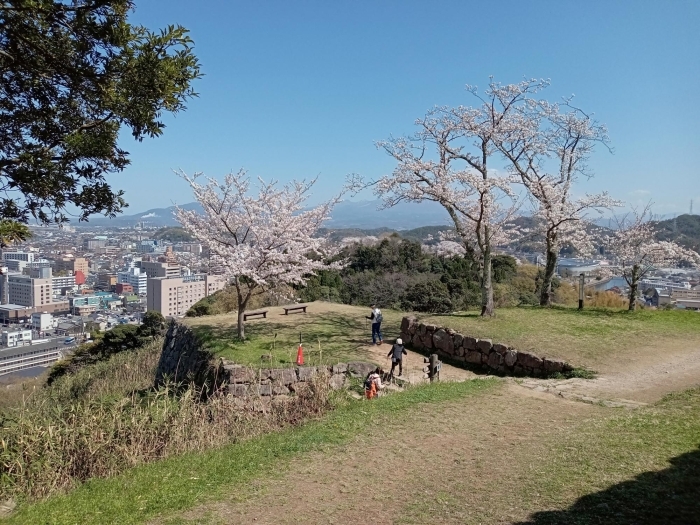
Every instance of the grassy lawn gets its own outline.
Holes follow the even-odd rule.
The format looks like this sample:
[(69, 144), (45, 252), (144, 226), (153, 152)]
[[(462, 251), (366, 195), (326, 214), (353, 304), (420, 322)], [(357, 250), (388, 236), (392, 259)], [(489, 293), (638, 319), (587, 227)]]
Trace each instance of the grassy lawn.
[[(262, 355), (273, 355), (272, 366), (291, 366), (295, 363), (300, 333), (304, 348), (305, 364), (314, 365), (363, 360), (372, 360), (362, 348), (371, 342), (371, 327), (365, 318), (370, 309), (330, 303), (314, 302), (309, 306), (307, 314), (296, 314), (285, 316), (281, 308), (269, 308), (268, 319), (249, 320), (246, 324), (246, 340), (242, 342), (237, 339), (237, 319), (235, 314), (229, 314), (186, 319), (186, 323), (194, 328), (205, 345), (217, 355), (248, 366), (270, 366), (269, 362), (260, 360)], [(397, 337), (402, 313), (384, 310), (383, 331), (385, 338)]]
[(498, 387), (498, 381), (484, 380), (459, 383), (446, 383), (414, 387), (401, 394), (383, 397), (372, 402), (340, 400), (340, 406), (322, 419), (288, 431), (270, 434), (209, 452), (188, 454), (133, 469), (122, 475), (109, 479), (91, 480), (67, 495), (54, 497), (36, 504), (20, 507), (19, 512), (1, 523), (16, 525), (96, 523), (105, 524), (138, 524), (158, 516), (190, 508), (194, 505), (237, 491), (245, 491), (245, 485), (257, 478), (274, 475), (292, 458), (312, 451), (345, 444), (368, 429), (384, 425), (396, 418), (405, 418), (410, 411), (426, 403), (437, 403), (476, 396)]
[(529, 350), (543, 356), (563, 358), (576, 365), (594, 367), (607, 359), (638, 348), (677, 342), (700, 343), (700, 313), (688, 311), (639, 310), (631, 313), (625, 310), (593, 309), (558, 308), (544, 309), (533, 307), (498, 309), (494, 318), (481, 318), (477, 312), (466, 312), (447, 315), (418, 315), (421, 321), (452, 328), (465, 335), (481, 338), (490, 338), (522, 350)]
[[(662, 342), (665, 349), (671, 344), (700, 344), (700, 312), (678, 311), (586, 309), (580, 312), (574, 308), (499, 308), (494, 318), (481, 318), (477, 312), (464, 312), (447, 315), (416, 314), (421, 321), (452, 328), (463, 334), (509, 344), (518, 349), (532, 351), (543, 356), (563, 358), (575, 365), (595, 368), (606, 361), (643, 347), (653, 347)], [(304, 347), (306, 363), (313, 365), (371, 359), (365, 349), (371, 338), (370, 328), (365, 319), (367, 308), (320, 302), (311, 303), (307, 314), (283, 315), (282, 308), (270, 308), (267, 319), (250, 320), (246, 325), (247, 340), (243, 343), (236, 339), (236, 314), (230, 314), (187, 319), (186, 323), (195, 328), (206, 345), (216, 354), (242, 364), (253, 366), (270, 366), (261, 360), (262, 355), (273, 355), (273, 366), (290, 366), (294, 364), (300, 333)], [(402, 312), (384, 310), (383, 331), (386, 342), (398, 336)]]
[[(482, 477), (468, 481), (459, 465), (445, 464), (437, 481), (427, 477), (413, 482), (420, 485), (421, 500), (412, 501), (403, 508), (396, 522), (403, 524), (444, 523), (512, 523), (518, 525), (631, 525), (700, 524), (700, 388), (669, 395), (656, 405), (633, 411), (604, 410), (584, 416), (579, 424), (567, 428), (558, 421), (558, 435), (522, 443), (508, 451), (507, 470), (503, 472), (498, 460), (488, 448), (483, 455)], [(551, 415), (543, 414), (536, 424), (545, 425), (551, 422)], [(465, 481), (471, 489), (465, 492)]]

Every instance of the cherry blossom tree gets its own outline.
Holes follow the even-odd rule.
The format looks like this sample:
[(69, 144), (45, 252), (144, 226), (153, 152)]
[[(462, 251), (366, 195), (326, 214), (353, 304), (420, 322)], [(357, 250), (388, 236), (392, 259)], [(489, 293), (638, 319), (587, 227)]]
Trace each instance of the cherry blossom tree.
[(640, 211), (634, 209), (629, 213), (616, 220), (617, 228), (608, 240), (608, 252), (614, 259), (629, 287), (629, 310), (634, 310), (636, 306), (639, 282), (654, 269), (660, 266), (673, 265), (683, 261), (696, 265), (700, 265), (700, 255), (696, 252), (669, 241), (657, 241), (655, 237), (656, 231), (655, 225), (652, 219), (650, 204)]
[(507, 241), (507, 225), (515, 217), (519, 204), (512, 185), (520, 179), (512, 174), (504, 174), (490, 168), (490, 160), (497, 151), (494, 141), (511, 112), (545, 85), (543, 81), (527, 80), (520, 83), (501, 87), (496, 92), (493, 82), (482, 97), (475, 86), (467, 86), (467, 90), (481, 101), (480, 107), (439, 107), (429, 111), (425, 117), (416, 121), (419, 131), (412, 137), (386, 140), (376, 144), (396, 160), (397, 166), (391, 175), (384, 176), (374, 184), (376, 194), (383, 199), (385, 206), (393, 206), (402, 201), (418, 202), (428, 200), (440, 203), (446, 209), (454, 224), (455, 230), (466, 251), (478, 254), (482, 295), (482, 315), (494, 315), (491, 256), (493, 248)]
[[(534, 204), (536, 218), (545, 241), (546, 261), (540, 299), (541, 306), (550, 306), (552, 298), (552, 283), (560, 249), (564, 245), (572, 246), (581, 253), (590, 253), (593, 247), (585, 226), (589, 213), (621, 205), (605, 192), (574, 199), (572, 188), (580, 175), (592, 176), (588, 173), (586, 162), (597, 143), (607, 147), (608, 139), (606, 128), (579, 109), (571, 105), (571, 98), (565, 99), (562, 105), (529, 98), (522, 99), (501, 126), (494, 143), (510, 164), (511, 172), (519, 177)], [(509, 100), (511, 88), (491, 82), (490, 91), (500, 100)]]
[(238, 302), (238, 337), (245, 339), (244, 312), (251, 298), (266, 291), (275, 291), (287, 285), (304, 284), (309, 276), (318, 270), (341, 267), (340, 263), (327, 264), (327, 259), (338, 254), (338, 247), (330, 244), (327, 238), (315, 236), (323, 223), (329, 216), (340, 195), (312, 209), (305, 206), (316, 179), (309, 181), (293, 181), (281, 187), (274, 181), (269, 183), (258, 178), (258, 195), (252, 195), (250, 180), (245, 170), (225, 175), (223, 182), (208, 177), (203, 184), (199, 182), (201, 174), (190, 176), (181, 171), (177, 173), (189, 183), (196, 199), (204, 210), (204, 214), (176, 207), (176, 218), (188, 232), (210, 250), (212, 263), (218, 267), (236, 290)]

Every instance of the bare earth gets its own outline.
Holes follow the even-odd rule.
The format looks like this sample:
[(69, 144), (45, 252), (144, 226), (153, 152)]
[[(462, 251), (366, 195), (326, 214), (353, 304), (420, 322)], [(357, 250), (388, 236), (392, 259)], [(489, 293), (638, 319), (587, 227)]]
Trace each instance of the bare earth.
[[(226, 500), (193, 509), (181, 517), (196, 523), (325, 524), (366, 523), (387, 524), (415, 518), (422, 510), (411, 507), (413, 501), (439, 505), (443, 493), (460, 494), (460, 503), (418, 523), (508, 522), (526, 517), (529, 509), (521, 507), (517, 511), (496, 503), (503, 493), (516, 490), (520, 469), (529, 470), (537, 457), (547, 454), (546, 442), (568, 431), (573, 425), (605, 408), (555, 398), (504, 384), (493, 393), (478, 397), (478, 403), (453, 403), (441, 405), (438, 411), (429, 405), (416, 407), (409, 419), (389, 429), (380, 428), (330, 453), (315, 453), (293, 461), (279, 477), (261, 482), (246, 494), (238, 494)], [(444, 479), (464, 479), (464, 487), (444, 486)], [(537, 507), (537, 494), (529, 498), (530, 506)], [(508, 454), (493, 452), (508, 449)], [(467, 483), (478, 478), (478, 483)]]
[[(551, 444), (565, 439), (580, 427), (609, 414), (613, 407), (635, 408), (659, 399), (668, 393), (700, 386), (700, 344), (696, 341), (676, 341), (660, 346), (642, 346), (620, 358), (603, 359), (594, 380), (572, 379), (568, 380), (506, 379), (492, 392), (475, 398), (437, 405), (418, 405), (403, 421), (390, 428), (376, 428), (345, 446), (300, 457), (287, 464), (276, 477), (263, 479), (221, 501), (204, 504), (176, 517), (187, 523), (237, 524), (242, 523), (270, 524), (423, 523), (476, 523), (503, 524), (525, 519), (534, 510), (542, 510), (544, 504), (537, 493), (528, 489), (528, 480), (538, 475), (540, 460), (551, 453)], [(404, 379), (412, 383), (423, 382), (423, 356), (410, 350), (404, 360)], [(478, 380), (475, 373), (443, 364), (441, 381)], [(389, 369), (389, 343), (379, 346), (367, 345), (364, 350)], [(507, 494), (514, 504), (504, 503)]]

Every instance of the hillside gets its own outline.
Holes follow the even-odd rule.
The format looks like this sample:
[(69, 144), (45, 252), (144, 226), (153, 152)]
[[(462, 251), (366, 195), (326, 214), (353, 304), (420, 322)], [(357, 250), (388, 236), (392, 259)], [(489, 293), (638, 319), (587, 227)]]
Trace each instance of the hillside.
[(657, 240), (674, 241), (685, 247), (696, 251), (700, 251), (700, 215), (683, 214), (673, 219), (664, 220), (657, 223), (658, 231), (657, 236)]

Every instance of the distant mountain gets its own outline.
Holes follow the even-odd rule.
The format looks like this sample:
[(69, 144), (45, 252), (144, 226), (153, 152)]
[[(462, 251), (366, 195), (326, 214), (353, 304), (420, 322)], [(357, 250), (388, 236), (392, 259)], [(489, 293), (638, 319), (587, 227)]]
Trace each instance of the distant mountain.
[[(174, 217), (175, 206), (171, 206), (166, 208), (156, 208), (147, 210), (143, 212), (129, 215), (119, 215), (113, 219), (102, 217), (91, 217), (87, 226), (125, 227), (134, 226), (139, 223), (144, 223), (145, 226), (152, 227), (170, 227), (181, 226)], [(180, 207), (187, 210), (194, 210), (201, 213), (203, 209), (198, 203), (194, 202), (181, 205)]]
[[(425, 226), (433, 226), (449, 224), (451, 219), (439, 204), (429, 202), (417, 204), (413, 203), (402, 203), (392, 208), (384, 210), (378, 209), (382, 201), (373, 201), (347, 201), (339, 203), (333, 211), (331, 219), (324, 224), (325, 227), (335, 229), (341, 228), (370, 229), (386, 228), (392, 230), (405, 230)], [(119, 227), (134, 226), (138, 223), (144, 223), (145, 226), (164, 227), (179, 225), (174, 216), (175, 206), (170, 207), (150, 209), (140, 213), (129, 215), (121, 215), (113, 219), (98, 217), (91, 218), (88, 226), (104, 226)], [(202, 212), (201, 206), (197, 203), (189, 203), (180, 206), (184, 209)]]

